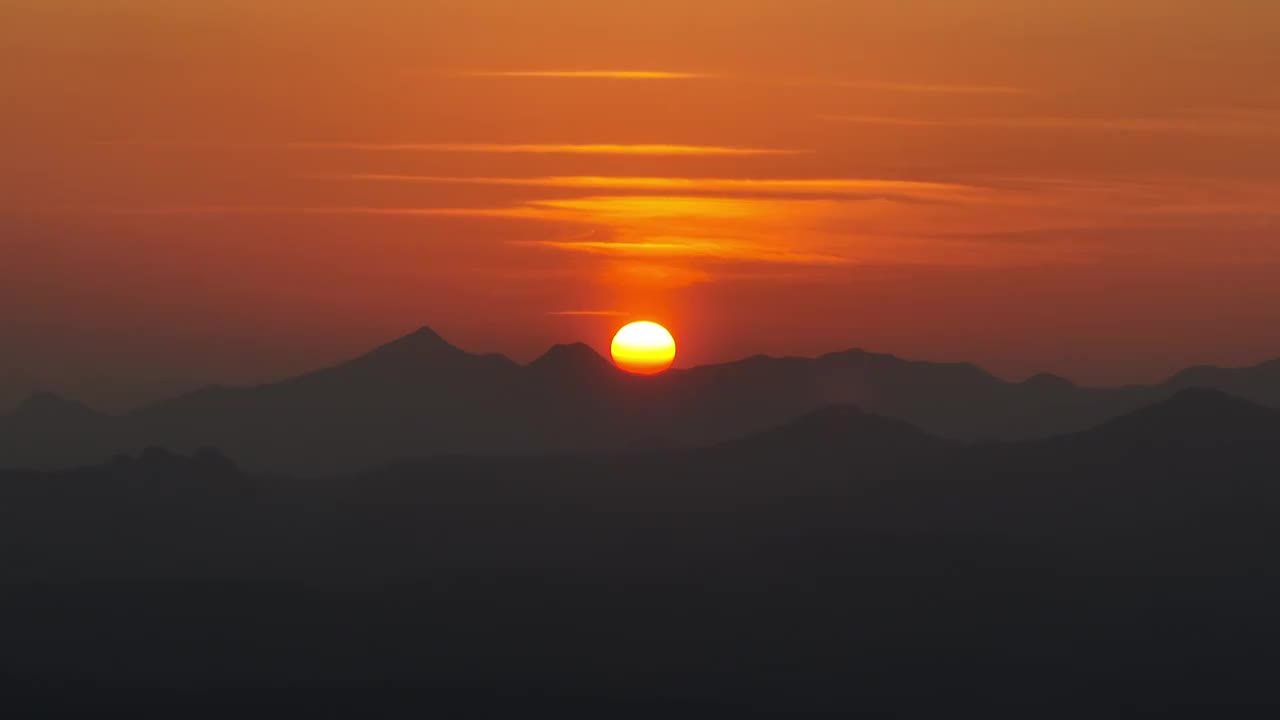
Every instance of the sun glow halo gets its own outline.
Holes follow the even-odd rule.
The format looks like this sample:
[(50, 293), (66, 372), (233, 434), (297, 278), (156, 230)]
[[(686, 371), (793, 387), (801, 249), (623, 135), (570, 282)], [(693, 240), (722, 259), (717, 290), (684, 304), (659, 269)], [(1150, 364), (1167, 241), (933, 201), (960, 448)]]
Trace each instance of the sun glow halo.
[(677, 352), (672, 334), (659, 324), (647, 321), (629, 323), (619, 330), (612, 341), (611, 354), (616, 366), (625, 371), (636, 374), (649, 375), (660, 373), (671, 367)]

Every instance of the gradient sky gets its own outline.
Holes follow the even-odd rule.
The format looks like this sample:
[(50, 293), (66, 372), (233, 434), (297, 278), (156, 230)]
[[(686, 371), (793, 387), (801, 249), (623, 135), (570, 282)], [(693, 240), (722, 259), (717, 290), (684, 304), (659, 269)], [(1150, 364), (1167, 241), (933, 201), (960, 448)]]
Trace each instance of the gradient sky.
[(0, 365), (63, 378), (91, 375), (235, 382), (272, 378), (338, 360), (427, 324), (464, 348), (531, 359), (552, 343), (583, 340), (606, 352), (613, 329), (630, 319), (657, 319), (675, 332), (685, 366), (755, 354), (813, 354), (856, 346), (920, 359), (967, 359), (1014, 380), (1047, 369), (1089, 383), (1152, 381), (1190, 363), (1248, 364), (1280, 355), (1280, 6), (1272, 0), (1077, 0), (1055, 3), (1000, 0), (0, 0)]

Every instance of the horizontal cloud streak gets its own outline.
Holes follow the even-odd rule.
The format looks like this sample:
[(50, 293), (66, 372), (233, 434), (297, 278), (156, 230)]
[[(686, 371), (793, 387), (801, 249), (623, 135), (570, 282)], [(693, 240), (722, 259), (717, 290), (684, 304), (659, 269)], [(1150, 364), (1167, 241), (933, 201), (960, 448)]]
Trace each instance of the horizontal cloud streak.
[(715, 75), (699, 73), (643, 70), (541, 70), (537, 71), (466, 71), (458, 74), (471, 77), (506, 78), (578, 79), (643, 80), (686, 80), (715, 78)]
[(756, 262), (815, 265), (824, 264), (844, 264), (848, 262), (847, 258), (831, 255), (769, 248), (742, 242), (701, 238), (679, 237), (655, 237), (637, 241), (550, 241), (537, 244), (562, 250), (630, 257), (672, 258), (681, 257), (693, 257)]
[(304, 141), (288, 142), (278, 145), (222, 142), (153, 140), (134, 140), (94, 143), (109, 146), (208, 150), (265, 151), (280, 149), (300, 151), (353, 151), (390, 153), (493, 154), (616, 156), (774, 156), (813, 154), (809, 149), (743, 147), (660, 143), (441, 143), (330, 141)]
[(1029, 93), (1026, 89), (1012, 86), (982, 85), (909, 83), (847, 81), (835, 81), (833, 85), (846, 88), (885, 92), (913, 94), (976, 95), (1021, 95)]
[(570, 214), (591, 222), (632, 224), (660, 219), (677, 220), (683, 223), (694, 221), (722, 222), (727, 220), (756, 222), (769, 218), (785, 217), (791, 211), (825, 206), (824, 201), (798, 201), (794, 200), (762, 202), (751, 199), (717, 197), (641, 195), (637, 196), (590, 196), (567, 199), (531, 201), (523, 206), (526, 212)]
[(1280, 127), (1276, 123), (1232, 115), (1205, 114), (1187, 117), (1114, 117), (1110, 118), (1059, 116), (929, 118), (921, 117), (850, 115), (835, 115), (823, 116), (829, 121), (849, 124), (920, 128), (978, 128), (1079, 131), (1165, 133), (1176, 134), (1280, 134)]
[[(508, 208), (443, 208), (344, 206), (311, 207), (303, 206), (205, 205), (182, 206), (83, 208), (73, 209), (78, 212), (125, 216), (150, 216), (285, 215), (328, 215), (411, 216), (434, 217), (505, 217), (541, 219), (545, 216), (533, 208), (512, 207)], [(60, 208), (57, 212), (67, 212), (68, 208)]]
[(886, 194), (906, 194), (934, 198), (953, 198), (980, 192), (980, 187), (949, 183), (885, 179), (838, 178), (794, 179), (754, 179), (585, 176), (553, 176), (518, 178), (502, 177), (470, 177), (369, 174), (351, 174), (345, 178), (359, 181), (556, 188), (561, 189), (654, 191), (667, 193), (704, 192), (751, 194), (809, 194), (867, 196), (878, 196)]
[(772, 78), (765, 76), (727, 76), (722, 74), (678, 71), (620, 70), (591, 70), (467, 71), (450, 74), (459, 76), (485, 78), (651, 80), (697, 80), (730, 79), (737, 81), (798, 86), (828, 86), (882, 92), (912, 94), (986, 95), (1020, 95), (1029, 92), (1024, 88), (1002, 85), (862, 81), (787, 78)]
[(565, 155), (625, 155), (674, 156), (757, 156), (802, 154), (810, 151), (800, 150), (669, 144), (502, 144), (480, 143), (370, 143), (348, 142), (300, 142), (287, 144), (288, 148), (311, 150), (346, 150), (386, 152)]
[(626, 311), (603, 310), (564, 310), (562, 311), (550, 311), (544, 314), (549, 316), (564, 317), (619, 317), (629, 315)]

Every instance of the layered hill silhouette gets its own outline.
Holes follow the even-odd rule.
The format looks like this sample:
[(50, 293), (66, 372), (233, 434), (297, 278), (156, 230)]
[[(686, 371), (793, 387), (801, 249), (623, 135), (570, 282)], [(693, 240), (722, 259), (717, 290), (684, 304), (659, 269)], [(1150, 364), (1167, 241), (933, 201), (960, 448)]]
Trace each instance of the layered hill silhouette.
[(822, 409), (761, 433), (695, 450), (670, 449), (585, 455), (451, 456), (419, 459), (322, 479), (291, 480), (248, 471), (218, 450), (204, 448), (186, 456), (156, 448), (67, 472), (7, 471), (0, 473), (0, 503), (6, 509), (5, 531), (31, 534), (9, 546), (17, 555), (64, 538), (91, 536), (105, 545), (135, 533), (141, 545), (102, 566), (171, 553), (175, 569), (191, 559), (173, 543), (175, 538), (210, 532), (200, 552), (289, 553), (348, 556), (376, 534), (379, 558), (368, 557), (343, 569), (379, 567), (410, 574), (426, 537), (452, 539), (432, 553), (484, 554), (499, 547), (527, 560), (528, 543), (565, 540), (556, 552), (599, 552), (583, 534), (578, 549), (561, 534), (600, 532), (599, 543), (615, 536), (621, 521), (672, 528), (689, 518), (698, 533), (728, 522), (736, 541), (775, 528), (774, 514), (802, 532), (954, 533), (1072, 543), (1108, 537), (1127, 547), (1137, 540), (1184, 545), (1271, 531), (1280, 512), (1280, 412), (1214, 390), (1189, 390), (1082, 432), (1041, 439), (975, 445), (943, 440), (911, 425), (844, 405)]
[[(326, 688), (361, 689), (357, 714), (512, 702), (502, 710), (557, 709), (557, 698), (591, 698), (606, 717), (643, 700), (646, 713), (688, 710), (692, 716), (807, 710), (935, 717), (960, 705), (1031, 706), (1035, 717), (1072, 717), (1069, 706), (1195, 708), (1231, 703), (1272, 704), (1277, 640), (1275, 553), (1280, 549), (1280, 412), (1215, 390), (1188, 389), (1080, 432), (1045, 438), (975, 444), (942, 439), (910, 424), (843, 404), (822, 408), (766, 430), (701, 448), (582, 454), (439, 456), (324, 478), (291, 479), (255, 472), (212, 450), (180, 455), (157, 449), (65, 472), (0, 471), (0, 678), (7, 697), (48, 688), (112, 694), (148, 687), (147, 708), (164, 688), (181, 688), (198, 702), (243, 697), (254, 708), (268, 688), (319, 713), (332, 710)], [(101, 417), (47, 398), (23, 408), (26, 420), (77, 414), (93, 424)], [(360, 365), (297, 381), (347, 388)], [(554, 352), (542, 367), (592, 360), (578, 348)], [(238, 396), (221, 392), (180, 401), (234, 405)], [(392, 351), (393, 360), (415, 356), (414, 343)], [(504, 372), (533, 372), (482, 358)]]
[(99, 415), (73, 402), (42, 395), (0, 419), (0, 466), (50, 468), (97, 462), (114, 454), (159, 445), (181, 453), (212, 445), (255, 470), (310, 474), (349, 471), (406, 458), (448, 454), (529, 454), (699, 447), (731, 441), (832, 406), (855, 405), (869, 413), (908, 422), (933, 435), (957, 441), (1026, 439), (1081, 430), (1191, 387), (1218, 388), (1264, 404), (1280, 405), (1280, 361), (1245, 369), (1195, 368), (1157, 386), (1108, 389), (1082, 388), (1055, 376), (1041, 375), (1019, 383), (1003, 381), (970, 364), (915, 362), (854, 349), (810, 359), (758, 357), (644, 377), (626, 375), (584, 344), (557, 346), (526, 366), (501, 356), (468, 353), (425, 328), (351, 361), (284, 381), (255, 387), (210, 387), (117, 416)]

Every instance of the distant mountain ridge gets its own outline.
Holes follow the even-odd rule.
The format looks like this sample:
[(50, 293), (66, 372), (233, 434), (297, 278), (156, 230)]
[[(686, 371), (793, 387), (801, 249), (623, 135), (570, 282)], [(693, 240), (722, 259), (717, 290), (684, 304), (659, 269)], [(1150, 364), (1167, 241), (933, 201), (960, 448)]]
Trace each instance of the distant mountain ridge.
[(1107, 389), (1082, 387), (1047, 373), (1016, 383), (1002, 380), (971, 364), (920, 362), (855, 349), (812, 358), (756, 356), (729, 363), (674, 370), (653, 377), (628, 376), (585, 344), (559, 345), (525, 366), (500, 355), (467, 353), (425, 327), (349, 361), (275, 383), (244, 387), (210, 386), (118, 416), (101, 415), (78, 404), (45, 395), (0, 419), (0, 466), (51, 468), (98, 462), (113, 455), (155, 446), (188, 453), (202, 447), (217, 447), (252, 470), (307, 474), (343, 473), (400, 459), (445, 454), (524, 454), (608, 451), (628, 448), (709, 446), (768, 431), (795, 419), (836, 406), (855, 406), (865, 413), (905, 422), (932, 436), (962, 441), (1027, 439), (1077, 432), (1166, 398), (1183, 389), (1202, 387), (1221, 390), (1260, 404), (1280, 407), (1280, 360), (1242, 369), (1191, 368), (1158, 385)]
[[(1046, 439), (968, 444), (938, 439), (909, 424), (843, 404), (820, 408), (759, 433), (701, 449), (569, 455), (420, 458), (327, 478), (264, 477), (211, 450), (181, 455), (156, 449), (62, 472), (0, 471), (0, 632), (0, 687), (110, 694), (105, 708), (116, 709), (118, 695), (142, 687), (139, 708), (163, 708), (163, 717), (220, 717), (272, 698), (264, 717), (280, 716), (277, 687), (315, 698), (317, 716), (341, 707), (369, 718), (371, 697), (388, 699), (372, 716), (404, 716), (406, 699), (422, 698), (422, 715), (440, 714), (441, 689), (464, 688), (459, 715), (518, 716), (559, 691), (617, 698), (617, 706), (592, 708), (589, 717), (686, 717), (636, 697), (708, 697), (686, 716), (796, 715), (939, 717), (968, 706), (977, 691), (997, 709), (1031, 717), (1124, 716), (1135, 706), (1201, 718), (1206, 707), (1273, 707), (1280, 623), (1274, 608), (1280, 529), (1280, 412), (1213, 390), (1188, 389), (1087, 430)], [(476, 692), (514, 699), (503, 711), (477, 713)], [(570, 349), (552, 354), (550, 369), (587, 358)], [(165, 687), (200, 707), (174, 712)], [(502, 392), (528, 392), (518, 368)], [(63, 406), (47, 398), (31, 405), (37, 415)], [(904, 701), (922, 696), (930, 707), (904, 712)], [(344, 371), (309, 383), (352, 382)], [(357, 688), (349, 702), (333, 688)]]
[(204, 381), (196, 381), (189, 378), (167, 378), (125, 379), (103, 375), (79, 378), (53, 378), (40, 373), (25, 372), (21, 369), (0, 369), (0, 415), (11, 412), (27, 398), (41, 394), (54, 394), (78, 401), (101, 412), (117, 414), (165, 399), (201, 386)]

